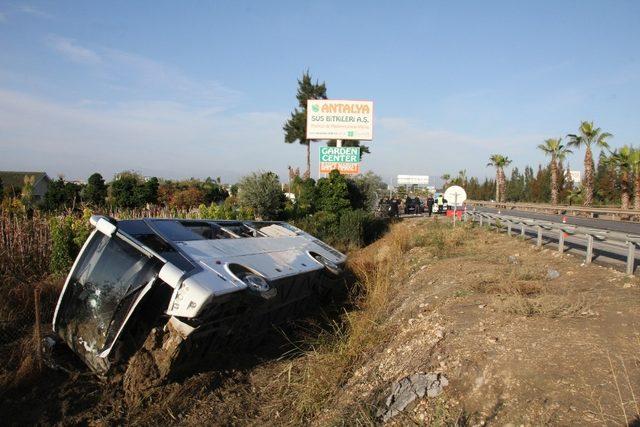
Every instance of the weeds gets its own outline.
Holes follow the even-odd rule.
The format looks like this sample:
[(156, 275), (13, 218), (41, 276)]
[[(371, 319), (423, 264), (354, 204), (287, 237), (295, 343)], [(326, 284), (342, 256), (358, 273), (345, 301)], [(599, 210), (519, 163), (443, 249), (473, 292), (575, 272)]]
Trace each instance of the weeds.
[(437, 221), (433, 223), (426, 229), (411, 237), (411, 245), (428, 249), (431, 254), (440, 258), (449, 257), (458, 254), (464, 248), (464, 244), (472, 238), (475, 232), (470, 225), (464, 224), (454, 227), (450, 223)]
[(0, 212), (0, 277), (5, 282), (9, 279), (14, 282), (31, 280), (40, 277), (48, 272), (50, 255), (50, 231), (48, 225), (47, 218), (39, 213), (36, 213), (30, 217)]
[(358, 279), (359, 292), (360, 296), (357, 302), (358, 310), (345, 313), (343, 325), (335, 324), (331, 332), (322, 336), (311, 346), (313, 350), (307, 353), (304, 366), (297, 377), (291, 377), (290, 382), (291, 393), (296, 396), (292, 403), (298, 421), (303, 422), (312, 418), (323, 408), (327, 407), (327, 402), (335, 395), (337, 390), (349, 377), (355, 367), (360, 365), (368, 356), (368, 351), (384, 341), (386, 332), (380, 324), (387, 311), (390, 295), (390, 276), (396, 257), (407, 247), (400, 241), (393, 242), (395, 250), (390, 259), (376, 263), (363, 259), (354, 260), (351, 266)]
[(512, 314), (528, 316), (540, 316), (552, 318), (583, 317), (589, 316), (592, 312), (591, 309), (592, 305), (584, 296), (576, 300), (560, 295), (544, 295), (533, 297), (527, 297), (519, 294), (507, 296), (498, 303), (498, 307), (505, 312)]

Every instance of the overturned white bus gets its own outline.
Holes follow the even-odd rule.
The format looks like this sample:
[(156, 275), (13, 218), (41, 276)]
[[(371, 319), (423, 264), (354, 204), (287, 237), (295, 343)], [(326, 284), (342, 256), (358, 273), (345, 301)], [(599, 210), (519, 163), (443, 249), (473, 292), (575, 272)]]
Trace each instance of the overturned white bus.
[(53, 331), (97, 374), (106, 374), (115, 366), (121, 366), (150, 340), (158, 340), (158, 349), (167, 367), (187, 365), (237, 342), (253, 339), (274, 325), (301, 314), (316, 297), (329, 290), (341, 276), (346, 259), (345, 255), (303, 231), (283, 222), (156, 219), (115, 220), (104, 216), (92, 216), (91, 223), (95, 228), (81, 250), (69, 274), (57, 304), (53, 321)]

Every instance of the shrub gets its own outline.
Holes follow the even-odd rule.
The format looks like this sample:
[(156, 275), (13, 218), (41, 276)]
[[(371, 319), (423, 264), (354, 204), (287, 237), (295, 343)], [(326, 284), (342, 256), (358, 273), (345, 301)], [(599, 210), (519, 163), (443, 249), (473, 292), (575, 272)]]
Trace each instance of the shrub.
[(256, 218), (261, 220), (276, 219), (281, 213), (284, 207), (285, 197), (280, 186), (280, 183), (277, 175), (271, 172), (259, 173), (255, 172), (242, 178), (239, 183), (239, 201), (241, 206), (252, 210), (255, 214)]
[(346, 178), (336, 170), (335, 170), (330, 173), (328, 177), (319, 179), (316, 186), (317, 202), (318, 209), (336, 213), (351, 207), (351, 203), (349, 197), (349, 188)]
[(50, 269), (53, 274), (66, 274), (71, 266), (80, 249), (88, 237), (91, 231), (89, 220), (91, 213), (90, 209), (85, 209), (81, 218), (76, 219), (72, 216), (54, 217), (50, 218), (51, 248)]
[(345, 249), (352, 247), (359, 247), (371, 243), (382, 235), (388, 228), (387, 220), (376, 218), (371, 214), (362, 210), (343, 210), (340, 216), (332, 212), (320, 211), (312, 215), (294, 222), (296, 226), (304, 230), (310, 234), (332, 245)]
[(339, 217), (332, 212), (320, 211), (312, 215), (304, 218), (295, 222), (295, 225), (314, 236), (329, 243), (335, 242), (338, 228), (339, 226)]
[(343, 211), (340, 218), (337, 238), (343, 244), (349, 246), (361, 247), (374, 241), (384, 233), (388, 228), (388, 223), (382, 219), (376, 218), (370, 213), (363, 210), (354, 210), (352, 211)]
[(77, 248), (74, 241), (73, 224), (73, 218), (69, 216), (60, 218), (56, 217), (51, 218), (50, 222), (52, 246), (50, 265), (51, 272), (55, 274), (60, 274), (66, 271), (72, 265), (74, 254)]
[(250, 208), (238, 207), (233, 196), (231, 196), (225, 200), (225, 202), (221, 204), (212, 203), (208, 206), (204, 204), (200, 204), (197, 215), (195, 217), (202, 219), (249, 220), (254, 218), (253, 212)]
[(83, 198), (86, 202), (90, 203), (94, 206), (100, 206), (104, 205), (107, 194), (107, 187), (103, 178), (101, 174), (97, 173), (93, 173), (88, 179), (87, 184), (82, 191)]
[(337, 238), (345, 245), (359, 247), (364, 245), (364, 238), (365, 224), (369, 219), (369, 215), (362, 210), (355, 210), (351, 211), (344, 211), (340, 218)]

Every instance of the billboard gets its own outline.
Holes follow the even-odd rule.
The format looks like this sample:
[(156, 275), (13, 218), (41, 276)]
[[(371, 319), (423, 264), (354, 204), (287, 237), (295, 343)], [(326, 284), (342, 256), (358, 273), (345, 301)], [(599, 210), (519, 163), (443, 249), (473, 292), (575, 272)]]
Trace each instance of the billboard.
[(360, 147), (331, 147), (321, 146), (319, 149), (319, 157), (320, 173), (329, 173), (333, 170), (337, 169), (341, 174), (356, 174), (360, 173)]
[(356, 100), (307, 100), (307, 118), (306, 139), (369, 140), (373, 140), (373, 102)]
[(397, 175), (397, 185), (421, 185), (425, 186), (429, 184), (429, 176), (419, 175)]

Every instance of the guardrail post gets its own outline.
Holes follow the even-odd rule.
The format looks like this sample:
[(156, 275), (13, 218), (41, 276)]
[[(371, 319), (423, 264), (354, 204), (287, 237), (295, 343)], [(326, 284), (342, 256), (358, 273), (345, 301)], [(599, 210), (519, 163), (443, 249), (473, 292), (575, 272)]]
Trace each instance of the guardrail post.
[(525, 236), (525, 227), (524, 223), (521, 222), (520, 225), (520, 235), (524, 240)]
[(564, 231), (561, 229), (559, 229), (558, 248), (558, 252), (562, 254), (564, 251)]
[(592, 261), (593, 249), (593, 244), (594, 240), (593, 235), (588, 234), (590, 235), (587, 235), (587, 245), (586, 258), (585, 263), (589, 265)]
[(635, 246), (636, 246), (634, 242), (627, 242), (628, 249), (627, 256), (627, 260), (626, 271), (627, 275), (628, 275), (632, 276), (634, 272), (635, 256)]
[(507, 235), (511, 237), (512, 225), (511, 221), (507, 221)]
[(483, 225), (483, 217), (481, 214), (480, 219), (480, 227), (484, 226)]
[(537, 234), (536, 247), (542, 247), (542, 227), (538, 225), (536, 228), (537, 228)]

